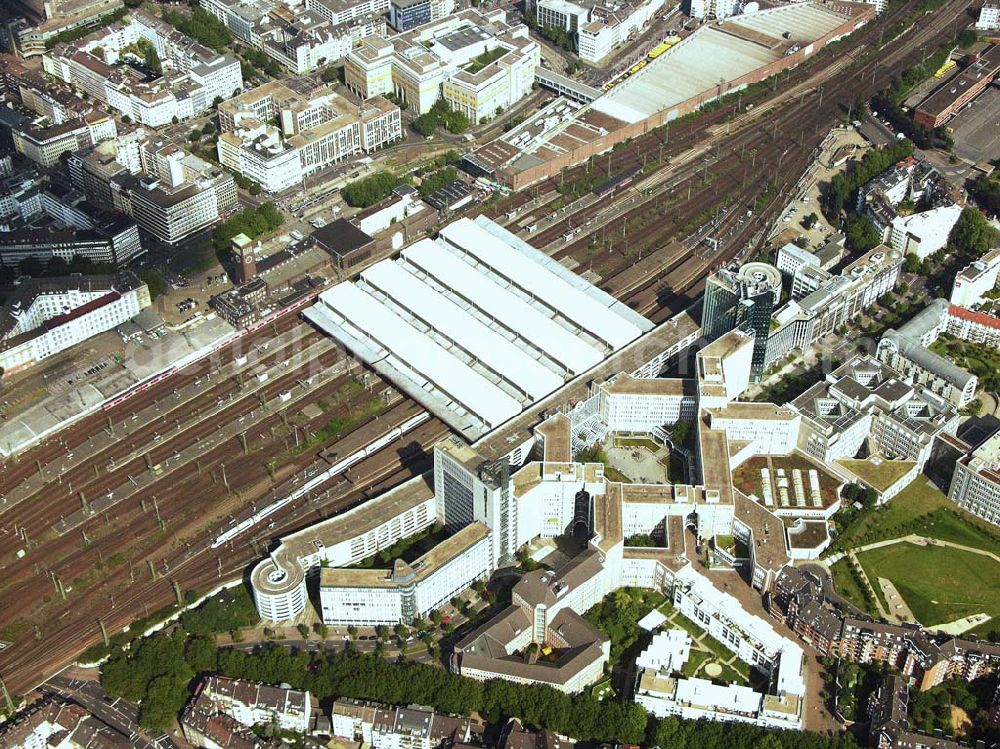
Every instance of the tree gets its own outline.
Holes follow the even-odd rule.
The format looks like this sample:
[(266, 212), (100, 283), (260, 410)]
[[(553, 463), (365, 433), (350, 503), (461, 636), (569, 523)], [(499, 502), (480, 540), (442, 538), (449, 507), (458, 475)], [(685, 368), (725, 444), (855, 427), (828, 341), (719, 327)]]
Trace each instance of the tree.
[(348, 183), (342, 190), (343, 197), (349, 206), (365, 208), (375, 204), (386, 198), (399, 185), (404, 184), (406, 180), (387, 171), (380, 171), (367, 177)]
[(184, 654), (185, 659), (195, 673), (213, 673), (217, 666), (217, 648), (214, 638), (210, 637), (195, 636), (188, 639), (185, 645)]
[(849, 214), (845, 222), (844, 229), (847, 247), (854, 252), (865, 252), (875, 247), (881, 242), (882, 238), (868, 218), (854, 214)]
[(426, 137), (432, 136), (436, 130), (439, 124), (437, 116), (432, 113), (426, 113), (417, 117), (413, 123), (413, 127), (417, 132)]
[(958, 219), (949, 234), (948, 243), (961, 255), (968, 258), (979, 258), (1000, 241), (1000, 232), (993, 228), (980, 211), (972, 207), (967, 206), (962, 211)]
[(339, 77), (339, 68), (332, 65), (325, 68), (321, 74), (322, 81), (326, 83), (331, 83), (337, 81)]

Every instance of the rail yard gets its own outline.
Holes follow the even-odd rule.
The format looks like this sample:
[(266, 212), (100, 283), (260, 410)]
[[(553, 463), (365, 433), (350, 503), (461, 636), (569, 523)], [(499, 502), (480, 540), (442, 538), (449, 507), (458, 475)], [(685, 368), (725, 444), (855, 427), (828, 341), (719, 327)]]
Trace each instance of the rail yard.
[[(241, 575), (275, 538), (348, 508), (430, 467), (427, 449), (448, 432), (444, 424), (433, 416), (244, 529), (217, 543), (222, 533), (423, 413), (419, 406), (370, 372), (296, 314), (288, 314), (71, 427), (0, 466), (0, 639), (12, 643), (0, 651), (0, 670), (10, 691), (27, 691), (76, 658), (84, 648), (174, 601), (178, 591), (204, 593)], [(877, 92), (961, 27), (968, 0), (952, 0), (880, 49), (874, 46), (884, 32), (909, 16), (917, 2), (902, 3), (833, 50), (718, 108), (640, 137), (557, 177), (499, 201), (488, 211), (524, 239), (657, 323), (688, 307), (699, 296), (707, 269), (729, 260), (754, 258), (828, 129), (850, 117), (845, 104)]]

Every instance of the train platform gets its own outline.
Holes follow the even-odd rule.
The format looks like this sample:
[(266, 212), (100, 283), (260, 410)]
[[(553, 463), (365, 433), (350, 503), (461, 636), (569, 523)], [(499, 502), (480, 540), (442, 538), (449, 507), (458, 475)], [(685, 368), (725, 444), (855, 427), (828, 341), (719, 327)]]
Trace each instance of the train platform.
[(234, 334), (234, 327), (212, 314), (181, 330), (166, 331), (158, 337), (124, 343), (115, 331), (102, 334), (28, 371), (4, 389), (2, 417), (0, 424), (0, 456), (8, 458), (96, 410), (133, 386), (207, 350)]

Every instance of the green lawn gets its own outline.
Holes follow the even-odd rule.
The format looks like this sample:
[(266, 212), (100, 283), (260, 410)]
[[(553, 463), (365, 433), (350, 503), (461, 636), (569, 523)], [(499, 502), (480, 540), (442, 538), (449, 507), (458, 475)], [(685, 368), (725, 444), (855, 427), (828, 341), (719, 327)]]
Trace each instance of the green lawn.
[(880, 508), (865, 511), (852, 518), (846, 527), (840, 528), (833, 546), (839, 550), (854, 548), (878, 541), (904, 536), (911, 533), (992, 551), (1000, 550), (1000, 533), (990, 525), (960, 510), (923, 476), (919, 476), (913, 483)]
[(692, 650), (689, 658), (681, 670), (682, 675), (689, 678), (695, 676), (703, 663), (707, 660), (712, 657), (710, 653), (700, 650)]
[(976, 613), (984, 612), (995, 617), (1000, 616), (1000, 564), (982, 555), (946, 547), (923, 547), (907, 543), (902, 543), (858, 554), (859, 560), (871, 580), (881, 577), (891, 580), (910, 607), (918, 621), (925, 626), (942, 624)]
[(888, 489), (914, 467), (915, 463), (910, 461), (883, 460), (877, 465), (869, 459), (862, 460), (852, 459), (840, 459), (838, 463), (877, 491), (884, 491)]
[(704, 630), (691, 620), (679, 612), (672, 618), (672, 621), (676, 626), (681, 628), (688, 632), (692, 637), (696, 639), (704, 634)]

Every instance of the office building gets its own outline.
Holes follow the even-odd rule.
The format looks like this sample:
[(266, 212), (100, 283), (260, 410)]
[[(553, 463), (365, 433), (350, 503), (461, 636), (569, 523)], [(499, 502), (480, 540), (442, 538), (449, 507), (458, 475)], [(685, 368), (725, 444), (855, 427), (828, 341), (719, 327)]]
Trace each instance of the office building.
[(908, 216), (896, 216), (892, 221), (889, 231), (888, 243), (893, 249), (906, 254), (913, 254), (922, 260), (944, 248), (947, 244), (950, 233), (962, 211), (961, 206), (954, 204), (941, 206)]
[(401, 33), (412, 30), (418, 26), (445, 18), (454, 12), (454, 0), (390, 0), (389, 23), (396, 31)]
[[(540, 570), (526, 574), (513, 588), (511, 606), (457, 643), (452, 656), (452, 671), (482, 681), (497, 678), (524, 684), (547, 684), (564, 692), (575, 693), (601, 677), (610, 653), (610, 639), (580, 615), (615, 587), (610, 578), (610, 569), (602, 563), (600, 552), (589, 548), (555, 572)], [(531, 647), (549, 650), (553, 657), (541, 659), (526, 659), (518, 653)]]
[(963, 509), (994, 524), (1000, 525), (1000, 433), (996, 433), (981, 445), (957, 462), (948, 494), (949, 498)]
[(367, 38), (347, 56), (345, 63), (345, 84), (363, 98), (393, 93), (418, 115), (428, 112), (439, 99), (443, 98), (451, 109), (463, 112), (474, 123), (494, 117), (529, 94), (534, 80), (534, 68), (540, 65), (540, 46), (531, 39), (525, 26), (508, 24), (504, 10), (484, 11), (469, 9), (425, 24), (389, 39)]
[(975, 56), (960, 72), (944, 81), (913, 109), (913, 122), (931, 129), (940, 127), (995, 81), (1000, 73), (1000, 44), (992, 44)]
[(70, 263), (76, 256), (97, 263), (122, 266), (143, 253), (137, 225), (122, 214), (109, 214), (101, 217), (92, 229), (51, 229), (47, 230), (23, 229), (0, 233), (0, 266), (13, 266), (28, 258), (33, 258), (45, 263), (56, 257)]
[(0, 315), (0, 369), (9, 374), (29, 367), (44, 359), (100, 333), (110, 330), (131, 319), (151, 304), (148, 288), (133, 274), (125, 272), (117, 276), (75, 276), (26, 280), (18, 286), (15, 293), (8, 297)]
[(175, 244), (216, 222), (238, 206), (235, 182), (230, 174), (174, 145), (136, 131), (128, 136), (73, 155), (68, 162), (68, 170), (75, 186), (97, 200), (104, 201), (133, 219), (140, 229), (166, 244)]
[(803, 452), (824, 463), (831, 463), (843, 458), (854, 458), (867, 440), (872, 448), (886, 458), (913, 461), (921, 471), (929, 456), (935, 440), (941, 434), (954, 434), (958, 424), (958, 413), (948, 402), (928, 390), (908, 384), (901, 373), (865, 354), (854, 357), (787, 405), (802, 416), (799, 447)]
[(990, 2), (986, 2), (980, 9), (976, 24), (976, 30), (994, 30), (1000, 28), (1000, 3)]
[(423, 619), (476, 582), (488, 580), (494, 569), (488, 528), (483, 523), (473, 523), (463, 527), (422, 556), (410, 563), (397, 559), (390, 570), (325, 568), (321, 570), (319, 587), (321, 615), (324, 623), (338, 625), (364, 625), (368, 626), (408, 624), (417, 619)]
[(563, 30), (576, 42), (576, 49), (580, 58), (589, 62), (598, 62), (605, 58), (613, 49), (633, 37), (647, 25), (664, 6), (663, 0), (636, 0), (622, 4), (616, 3), (586, 3), (569, 0), (531, 0), (528, 4), (529, 12), (534, 12), (539, 27), (551, 27)]
[(424, 477), (417, 477), (400, 486), (346, 512), (284, 538), (274, 552), (255, 566), (251, 574), (251, 584), (258, 611), (265, 620), (275, 622), (292, 620), (303, 612), (307, 603), (306, 572), (324, 565), (331, 567), (349, 567), (407, 537), (420, 532), (434, 524), (436, 516), (434, 493)]
[(763, 369), (768, 370), (794, 351), (806, 351), (818, 340), (854, 320), (895, 287), (903, 261), (902, 253), (883, 246), (875, 248), (849, 264), (836, 276), (812, 265), (805, 265), (794, 274), (792, 299), (775, 312), (768, 334)]
[(768, 264), (756, 262), (746, 264), (738, 268), (723, 268), (710, 275), (707, 280), (703, 301), (703, 335), (707, 341), (713, 341), (728, 331), (739, 330), (753, 334), (755, 338), (752, 371), (758, 377), (765, 369), (772, 314), (780, 299), (782, 284), (781, 275), (777, 268)]
[(258, 182), (267, 192), (279, 192), (299, 185), (305, 177), (360, 153), (370, 153), (403, 137), (399, 108), (382, 97), (371, 98), (358, 107), (337, 95), (331, 87), (323, 86), (307, 95), (299, 95), (280, 82), (274, 80), (219, 105), (220, 134), (217, 145), (220, 163)]

